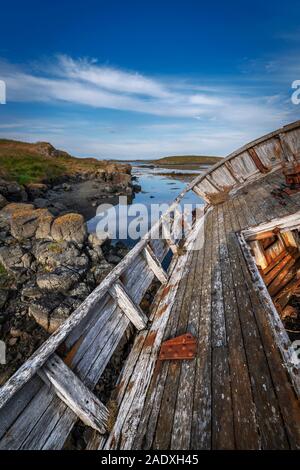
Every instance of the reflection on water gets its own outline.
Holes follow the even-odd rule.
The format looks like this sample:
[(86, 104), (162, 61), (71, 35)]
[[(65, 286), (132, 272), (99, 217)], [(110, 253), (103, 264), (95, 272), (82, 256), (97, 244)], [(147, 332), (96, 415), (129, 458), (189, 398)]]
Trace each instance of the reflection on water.
[[(135, 194), (132, 210), (137, 204), (141, 204), (140, 208), (141, 210), (138, 216), (140, 223), (145, 215), (145, 210), (147, 211), (150, 224), (152, 225), (159, 216), (153, 218), (153, 211), (151, 211), (152, 221), (149, 216), (151, 204), (171, 204), (178, 195), (186, 186), (191, 179), (188, 175), (195, 173), (195, 170), (173, 170), (147, 166), (146, 164), (135, 162), (131, 162), (132, 168), (132, 176), (136, 178), (136, 183), (140, 185), (142, 189), (141, 192)], [(137, 214), (132, 214), (128, 216), (124, 209), (119, 205), (112, 210), (112, 213), (118, 212), (118, 223), (116, 240), (121, 239), (130, 246), (133, 246), (137, 240), (127, 239), (127, 233), (124, 237), (124, 226), (129, 224), (135, 218)], [(193, 191), (189, 191), (183, 199), (181, 205), (186, 204), (192, 204), (193, 208), (204, 203)], [(94, 232), (101, 217), (102, 216), (96, 216), (88, 222), (88, 228), (90, 232)], [(160, 175), (165, 172), (169, 174), (179, 172), (181, 178), (177, 180), (175, 175), (173, 177)], [(143, 236), (147, 232), (150, 227), (148, 225), (139, 236)], [(187, 175), (185, 182), (183, 174)]]

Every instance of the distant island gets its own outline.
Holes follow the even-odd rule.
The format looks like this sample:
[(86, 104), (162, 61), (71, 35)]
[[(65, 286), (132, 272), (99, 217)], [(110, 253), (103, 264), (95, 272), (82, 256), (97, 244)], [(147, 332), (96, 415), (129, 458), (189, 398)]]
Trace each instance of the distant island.
[(145, 159), (131, 160), (127, 160), (129, 163), (138, 162), (142, 164), (152, 166), (164, 168), (166, 169), (199, 170), (202, 166), (213, 165), (219, 162), (223, 157), (211, 156), (183, 155), (180, 156), (170, 156), (164, 157), (157, 159)]
[(189, 165), (193, 164), (198, 165), (212, 165), (216, 163), (220, 160), (222, 159), (222, 157), (212, 156), (202, 156), (187, 155), (183, 156), (169, 156), (165, 157), (155, 160), (151, 160), (154, 164), (159, 165), (180, 165), (180, 166), (189, 164)]

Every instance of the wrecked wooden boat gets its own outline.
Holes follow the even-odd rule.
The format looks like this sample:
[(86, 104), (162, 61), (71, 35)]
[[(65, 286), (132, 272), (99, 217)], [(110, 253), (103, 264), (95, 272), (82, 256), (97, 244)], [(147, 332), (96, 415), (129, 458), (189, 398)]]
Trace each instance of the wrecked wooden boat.
[[(62, 449), (78, 419), (91, 429), (87, 449), (300, 449), (300, 361), (297, 355), (300, 295), (300, 120), (246, 145), (195, 179), (170, 207), (167, 215), (173, 214), (187, 191), (193, 191), (206, 201), (203, 215), (191, 227), (183, 246), (179, 247), (171, 237), (153, 240), (151, 234), (164, 224), (164, 215), (157, 223), (68, 319), (0, 389), (0, 449)], [(109, 403), (102, 403), (93, 392), (130, 324), (135, 326), (135, 339)], [(140, 302), (155, 277), (161, 284), (148, 316), (140, 309)], [(171, 248), (173, 255), (168, 271), (163, 270), (162, 262)]]

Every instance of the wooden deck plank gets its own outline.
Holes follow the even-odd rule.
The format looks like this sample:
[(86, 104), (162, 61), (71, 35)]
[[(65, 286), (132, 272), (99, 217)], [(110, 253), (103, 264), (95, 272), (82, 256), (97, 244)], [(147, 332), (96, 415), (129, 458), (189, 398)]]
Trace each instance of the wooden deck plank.
[(232, 389), (232, 402), (234, 419), (235, 444), (237, 449), (259, 449), (261, 445), (257, 425), (250, 378), (241, 325), (239, 315), (237, 299), (239, 292), (236, 292), (233, 280), (230, 257), (227, 245), (227, 234), (225, 230), (225, 218), (228, 218), (228, 208), (224, 205), (218, 207), (219, 213), (219, 220), (220, 260), (222, 271), (222, 278), (224, 307), (226, 315), (226, 326), (228, 349), (230, 373)]
[(243, 216), (240, 210), (235, 212), (232, 206), (231, 221), (228, 219), (225, 224), (228, 235), (228, 245), (230, 256), (232, 269), (236, 291), (239, 293), (238, 298), (240, 317), (244, 339), (245, 348), (247, 356), (254, 400), (256, 407), (256, 415), (261, 437), (262, 448), (267, 449), (288, 449), (289, 445), (276, 396), (273, 383), (261, 339), (258, 327), (255, 320), (254, 311), (248, 289), (240, 262), (238, 241), (234, 232), (240, 229), (239, 218)]
[[(162, 398), (158, 418), (153, 446), (154, 449), (169, 449), (171, 445), (172, 431), (180, 380), (181, 368), (181, 361), (168, 361), (162, 364), (161, 368), (167, 367), (168, 369)], [(182, 302), (177, 315), (173, 317), (174, 321), (170, 322), (166, 330), (165, 340), (178, 336), (187, 332), (188, 318), (192, 296), (195, 295), (193, 289), (195, 273), (195, 269), (198, 257), (198, 252), (189, 252), (190, 260), (188, 276), (185, 279), (184, 291), (179, 294), (182, 296)]]
[(234, 430), (234, 423), (232, 402), (231, 383), (230, 373), (228, 359), (228, 348), (224, 307), (224, 298), (220, 257), (219, 224), (221, 220), (220, 212), (216, 206), (213, 213), (211, 270), (212, 272), (211, 284), (211, 305), (212, 327), (212, 449), (232, 449), (235, 447)]
[[(142, 447), (145, 449), (151, 448), (152, 446), (161, 407), (162, 400), (169, 369), (169, 363), (165, 362), (163, 363), (157, 363), (146, 398), (144, 407), (134, 444), (135, 447), (141, 445), (141, 438), (143, 441)], [(183, 300), (187, 283), (186, 283), (185, 275), (178, 287), (178, 291), (179, 301), (174, 304), (170, 316), (170, 322), (173, 326), (178, 320), (179, 314)], [(169, 338), (172, 330), (169, 327), (164, 334), (164, 339)], [(190, 267), (189, 262), (186, 268)], [(190, 262), (193, 260), (190, 257)], [(155, 393), (151, 394), (153, 390)]]
[[(155, 431), (160, 409), (161, 409), (161, 403), (163, 392), (168, 370), (167, 364), (162, 364), (161, 369), (155, 373), (150, 386), (144, 408), (141, 420), (135, 440), (134, 445), (135, 449), (140, 447), (148, 449), (152, 446), (153, 438)], [(183, 284), (177, 294), (178, 298), (177, 304), (178, 306), (170, 318), (170, 321), (177, 320), (177, 315), (179, 314), (182, 302), (182, 296), (184, 292), (184, 284)], [(167, 335), (164, 337), (168, 337), (168, 333)]]
[(205, 262), (203, 268), (203, 272), (201, 290), (201, 308), (199, 321), (198, 340), (198, 352), (196, 360), (196, 368), (193, 407), (191, 442), (191, 449), (195, 449), (204, 450), (211, 449), (212, 441), (212, 392), (211, 388), (212, 374), (211, 334), (211, 278), (212, 228), (212, 210), (208, 215), (205, 230), (205, 243), (204, 247), (205, 257)]
[[(196, 359), (189, 361), (182, 361), (181, 366), (181, 371), (179, 383), (172, 430), (171, 445), (171, 449), (182, 450), (189, 450), (191, 442), (192, 421), (193, 413), (193, 404), (195, 379), (197, 360)], [(201, 302), (201, 289), (199, 292), (197, 287), (202, 285), (203, 266), (204, 260), (204, 246), (200, 246), (198, 251), (193, 253), (196, 263), (194, 268), (195, 272), (193, 282), (193, 293), (190, 304), (187, 308), (189, 311), (187, 329), (195, 338), (198, 338), (199, 322)], [(203, 233), (199, 234), (199, 237), (204, 236), (205, 230), (203, 226)]]
[(267, 312), (268, 306), (257, 293), (254, 286), (253, 281), (240, 249), (239, 254), (241, 264), (247, 285), (247, 289), (250, 294), (254, 312), (262, 340), (262, 342), (269, 365), (270, 371), (273, 381), (276, 394), (290, 445), (293, 448), (300, 449), (300, 406), (286, 369), (283, 363), (283, 359), (276, 344), (268, 318), (273, 312)]
[[(178, 263), (173, 271), (168, 285), (163, 289), (164, 295), (152, 323), (151, 327), (145, 340), (142, 352), (140, 356), (139, 361), (134, 370), (130, 381), (127, 387), (126, 393), (122, 401), (117, 420), (106, 444), (104, 448), (117, 448), (121, 447), (125, 449), (131, 448), (134, 444), (134, 440), (137, 428), (140, 422), (140, 418), (146, 398), (146, 394), (154, 374), (156, 373), (154, 368), (162, 340), (165, 336), (165, 330), (176, 294), (182, 278), (187, 274), (186, 264), (190, 253), (187, 247), (186, 252), (178, 258)], [(192, 236), (196, 233), (195, 231)]]

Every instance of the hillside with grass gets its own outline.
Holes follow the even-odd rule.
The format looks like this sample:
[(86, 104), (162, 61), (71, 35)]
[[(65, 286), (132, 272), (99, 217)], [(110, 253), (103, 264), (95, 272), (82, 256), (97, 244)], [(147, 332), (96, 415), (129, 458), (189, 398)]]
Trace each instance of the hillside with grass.
[(187, 165), (213, 165), (223, 158), (220, 157), (210, 156), (199, 156), (188, 155), (184, 156), (170, 156), (151, 161), (155, 164), (163, 166), (168, 165), (184, 166)]
[(70, 155), (66, 152), (55, 149), (51, 144), (45, 142), (31, 143), (26, 143), (12, 140), (0, 139), (0, 178), (10, 181), (15, 181), (22, 184), (45, 182), (51, 182), (60, 177), (86, 173), (96, 172), (100, 170), (106, 170), (111, 163), (108, 161), (102, 161), (92, 158), (77, 158)]

